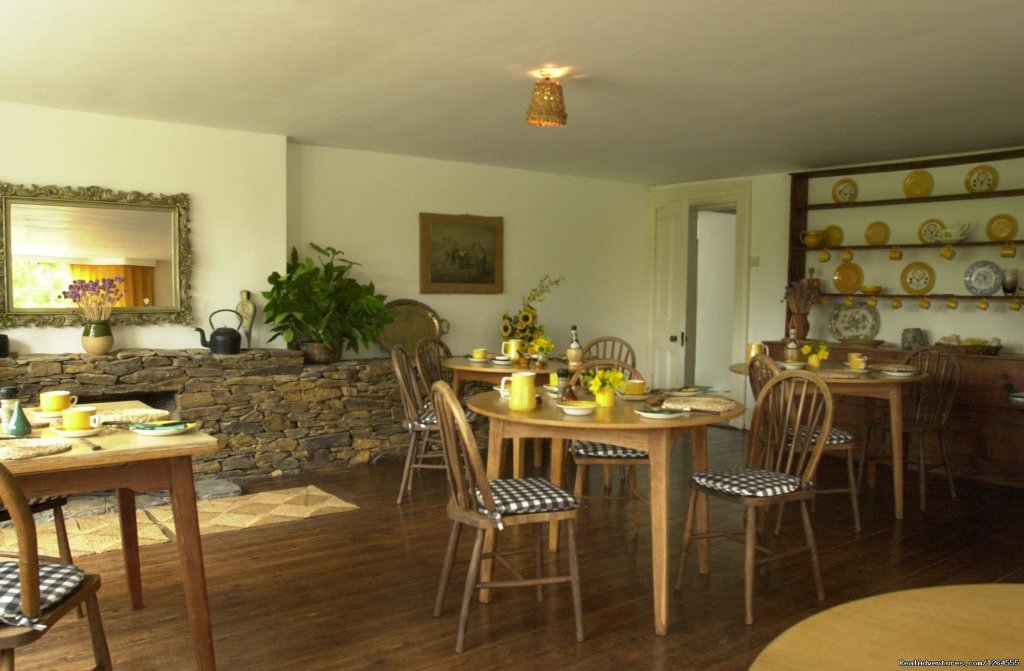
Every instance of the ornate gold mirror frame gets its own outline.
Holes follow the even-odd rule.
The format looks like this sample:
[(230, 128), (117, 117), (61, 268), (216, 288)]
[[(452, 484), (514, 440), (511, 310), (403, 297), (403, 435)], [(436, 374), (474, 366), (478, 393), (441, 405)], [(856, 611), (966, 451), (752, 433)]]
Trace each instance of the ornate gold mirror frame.
[(36, 267), (41, 257), (45, 263), (60, 262), (73, 256), (67, 263), (123, 264), (127, 268), (140, 264), (153, 266), (157, 287), (135, 305), (113, 308), (112, 321), (120, 324), (192, 323), (191, 290), (192, 253), (189, 239), (190, 201), (188, 194), (160, 195), (112, 190), (100, 187), (72, 187), (21, 185), (0, 182), (0, 313), (0, 326), (64, 326), (80, 322), (81, 318), (72, 306), (64, 307), (44, 301), (42, 308), (15, 305), (15, 255), (20, 256), (21, 274)]

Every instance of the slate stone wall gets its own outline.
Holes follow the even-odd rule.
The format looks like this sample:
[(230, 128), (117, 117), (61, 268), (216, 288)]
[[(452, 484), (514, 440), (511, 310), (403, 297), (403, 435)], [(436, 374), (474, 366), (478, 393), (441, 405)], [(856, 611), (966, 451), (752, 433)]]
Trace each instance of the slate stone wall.
[(390, 361), (383, 359), (345, 361), (324, 365), (305, 365), (300, 352), (285, 350), (249, 350), (237, 355), (215, 355), (204, 349), (166, 350), (128, 349), (101, 356), (82, 354), (29, 354), (0, 360), (0, 385), (18, 385), (23, 403), (37, 405), (39, 391), (67, 389), (84, 401), (139, 399), (174, 411), (183, 419), (200, 422), (202, 429), (217, 438), (221, 449), (215, 454), (194, 460), (196, 476), (233, 479), (293, 473), (320, 468), (330, 464), (361, 464), (379, 456), (403, 453), (409, 437), (403, 426), (403, 413)]

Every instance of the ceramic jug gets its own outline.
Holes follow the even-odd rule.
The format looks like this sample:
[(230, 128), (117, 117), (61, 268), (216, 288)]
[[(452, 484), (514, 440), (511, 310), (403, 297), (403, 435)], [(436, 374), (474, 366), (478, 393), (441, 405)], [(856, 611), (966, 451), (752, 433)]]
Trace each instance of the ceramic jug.
[(510, 411), (532, 411), (536, 406), (535, 372), (516, 372), (512, 376), (502, 378), (500, 389), (503, 396), (507, 385), (509, 389), (508, 401)]
[(502, 342), (502, 354), (508, 356), (513, 363), (517, 362), (520, 357), (524, 356), (525, 352), (525, 342), (521, 339), (510, 339)]

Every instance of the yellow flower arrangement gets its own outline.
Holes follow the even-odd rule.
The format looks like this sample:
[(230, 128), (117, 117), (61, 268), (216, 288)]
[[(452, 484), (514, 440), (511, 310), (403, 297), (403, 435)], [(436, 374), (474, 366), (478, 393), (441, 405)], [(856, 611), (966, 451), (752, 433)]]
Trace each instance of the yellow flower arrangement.
[(584, 374), (585, 382), (589, 390), (595, 395), (602, 389), (609, 387), (613, 389), (619, 389), (624, 385), (625, 377), (622, 371), (614, 369), (601, 369)]
[(801, 348), (801, 353), (808, 357), (815, 356), (820, 360), (827, 360), (829, 355), (829, 349), (827, 345), (824, 341), (820, 341), (812, 345), (803, 345)]
[(530, 350), (532, 353), (546, 355), (553, 351), (554, 347), (553, 341), (544, 335), (540, 335), (535, 338), (530, 346)]
[(520, 309), (513, 313), (506, 312), (502, 315), (500, 332), (503, 339), (515, 338), (524, 340), (531, 348), (535, 340), (545, 335), (543, 324), (539, 324), (537, 311), (533, 303), (542, 301), (547, 294), (565, 278), (563, 277), (553, 278), (546, 273), (537, 285), (527, 294), (522, 296), (522, 305)]

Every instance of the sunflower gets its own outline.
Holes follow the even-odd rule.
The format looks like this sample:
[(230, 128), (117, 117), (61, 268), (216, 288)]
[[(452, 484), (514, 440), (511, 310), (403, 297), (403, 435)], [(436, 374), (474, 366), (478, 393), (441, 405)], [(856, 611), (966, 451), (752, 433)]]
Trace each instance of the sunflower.
[(518, 321), (521, 328), (529, 327), (536, 322), (536, 313), (528, 308), (523, 308), (518, 315)]
[(507, 338), (511, 336), (514, 329), (513, 324), (506, 314), (502, 322), (501, 327), (501, 334), (503, 338)]

